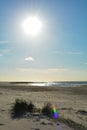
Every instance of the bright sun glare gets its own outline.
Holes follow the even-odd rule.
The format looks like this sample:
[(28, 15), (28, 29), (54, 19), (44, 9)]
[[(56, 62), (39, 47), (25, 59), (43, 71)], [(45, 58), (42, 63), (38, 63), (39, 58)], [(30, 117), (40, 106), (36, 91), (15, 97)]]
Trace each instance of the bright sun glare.
[(35, 36), (39, 33), (41, 32), (42, 26), (42, 22), (37, 18), (39, 17), (35, 17), (31, 16), (33, 17), (29, 17), (24, 20), (23, 25), (22, 25), (25, 33), (29, 35)]

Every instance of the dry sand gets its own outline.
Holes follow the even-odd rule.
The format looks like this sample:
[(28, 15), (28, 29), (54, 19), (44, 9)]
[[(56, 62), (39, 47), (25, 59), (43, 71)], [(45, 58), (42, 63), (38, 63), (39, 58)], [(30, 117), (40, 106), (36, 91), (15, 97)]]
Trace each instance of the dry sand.
[[(59, 117), (64, 117), (62, 118), (68, 119), (68, 118), (74, 121), (87, 127), (87, 86), (75, 87), (51, 87), (45, 88), (47, 87), (29, 86), (19, 86), (12, 84), (10, 85), (6, 83), (7, 84), (0, 84), (0, 130), (71, 130), (73, 129), (57, 121), (57, 123), (54, 123), (53, 121), (46, 118), (41, 118), (37, 116), (30, 118), (25, 118), (18, 120), (12, 120), (10, 116), (9, 112), (13, 103), (14, 103), (15, 99), (20, 98), (21, 100), (21, 98), (27, 101), (33, 101), (37, 108), (41, 108), (44, 104), (44, 102), (50, 102), (55, 105), (56, 105), (57, 109), (58, 109)], [(42, 123), (45, 122), (45, 124)]]

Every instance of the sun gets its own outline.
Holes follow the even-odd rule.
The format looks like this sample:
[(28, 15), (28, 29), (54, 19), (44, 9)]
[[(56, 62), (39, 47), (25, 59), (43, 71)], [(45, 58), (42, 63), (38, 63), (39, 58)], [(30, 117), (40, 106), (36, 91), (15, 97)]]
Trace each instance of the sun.
[(31, 17), (27, 17), (23, 22), (22, 26), (24, 30), (25, 33), (32, 36), (35, 36), (41, 32), (42, 28), (42, 22), (40, 21), (38, 17), (32, 16)]

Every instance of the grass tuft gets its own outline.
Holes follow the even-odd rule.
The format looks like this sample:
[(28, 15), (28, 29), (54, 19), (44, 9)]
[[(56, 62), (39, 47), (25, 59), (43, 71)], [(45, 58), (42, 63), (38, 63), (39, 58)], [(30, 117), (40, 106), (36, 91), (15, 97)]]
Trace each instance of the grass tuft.
[(28, 103), (24, 100), (22, 99), (16, 99), (15, 102), (12, 107), (11, 112), (11, 117), (14, 118), (19, 118), (23, 116), (26, 112), (30, 112), (33, 113), (35, 108), (34, 104), (32, 102)]
[(52, 104), (50, 102), (46, 102), (48, 103), (45, 103), (42, 109), (42, 114), (49, 117), (53, 117), (53, 115)]

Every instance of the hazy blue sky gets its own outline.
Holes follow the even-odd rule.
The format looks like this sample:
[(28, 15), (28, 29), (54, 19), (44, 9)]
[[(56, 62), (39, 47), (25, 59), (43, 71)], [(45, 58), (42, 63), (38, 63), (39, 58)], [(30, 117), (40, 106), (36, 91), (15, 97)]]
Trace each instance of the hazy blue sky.
[[(71, 80), (87, 80), (87, 0), (0, 0), (0, 80), (6, 80), (4, 81), (11, 80), (39, 81), (48, 81)], [(25, 34), (23, 29), (21, 25), (22, 25), (23, 21), (30, 16), (36, 16), (41, 20), (43, 25), (41, 33), (37, 35), (39, 36), (33, 37), (29, 36)]]

